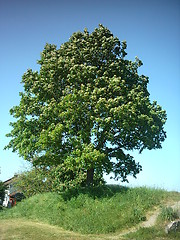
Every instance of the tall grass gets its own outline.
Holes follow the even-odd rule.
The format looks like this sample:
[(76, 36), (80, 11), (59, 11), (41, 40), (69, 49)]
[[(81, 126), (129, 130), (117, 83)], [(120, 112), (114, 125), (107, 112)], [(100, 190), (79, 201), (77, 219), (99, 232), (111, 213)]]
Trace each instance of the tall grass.
[(136, 224), (146, 219), (145, 214), (153, 207), (159, 205), (162, 200), (167, 196), (165, 191), (146, 188), (131, 188), (133, 189), (115, 187), (111, 187), (105, 188), (101, 188), (94, 191), (85, 190), (81, 191), (77, 194), (75, 193), (68, 196), (68, 194), (64, 195), (53, 193), (38, 194), (28, 199), (24, 200), (15, 207), (0, 214), (0, 218), (4, 218), (11, 217), (16, 218), (18, 217), (36, 220), (60, 226), (68, 230), (83, 233), (107, 233), (119, 231), (135, 225)]
[(158, 217), (158, 220), (161, 221), (172, 221), (176, 219), (178, 219), (179, 215), (178, 217), (178, 211), (177, 211), (170, 207), (162, 207), (161, 211)]

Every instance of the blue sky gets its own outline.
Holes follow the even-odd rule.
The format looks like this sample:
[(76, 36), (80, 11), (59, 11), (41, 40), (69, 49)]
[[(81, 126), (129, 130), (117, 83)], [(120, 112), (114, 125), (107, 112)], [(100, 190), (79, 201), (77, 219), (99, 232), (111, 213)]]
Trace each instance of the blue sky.
[(129, 178), (130, 181), (129, 186), (150, 186), (180, 191), (180, 78), (180, 1), (176, 0), (153, 0), (149, 1), (139, 0), (134, 1), (130, 0), (123, 1), (119, 0), (91, 0), (87, 1), (75, 0), (18, 0), (14, 1), (6, 0), (0, 0), (0, 80), (1, 84), (0, 93), (0, 111), (1, 115), (0, 122), (0, 167), (1, 169), (0, 180), (5, 180), (13, 176), (15, 172), (23, 171), (28, 165), (14, 153), (9, 150), (2, 150), (9, 140), (5, 135), (11, 130), (9, 122), (14, 120), (9, 113), (9, 109), (13, 106), (19, 104), (19, 92), (22, 91), (21, 78), (24, 72), (29, 68), (37, 71), (39, 67), (36, 63), (46, 43), (56, 44), (59, 47), (63, 42), (67, 41), (74, 31), (83, 31), (86, 26), (90, 32), (101, 23), (112, 31), (113, 34), (121, 40), (126, 40), (128, 46), (127, 50), (128, 54), (126, 58), (134, 60), (136, 55), (142, 60), (143, 65), (140, 69), (139, 73), (149, 76), (150, 80), (148, 88), (152, 100), (156, 100), (167, 112), (168, 119), (164, 129), (167, 131), (167, 138), (162, 145), (162, 149), (150, 151), (146, 150), (140, 155), (136, 152), (131, 152), (141, 164), (144, 170), (138, 175), (136, 180)]

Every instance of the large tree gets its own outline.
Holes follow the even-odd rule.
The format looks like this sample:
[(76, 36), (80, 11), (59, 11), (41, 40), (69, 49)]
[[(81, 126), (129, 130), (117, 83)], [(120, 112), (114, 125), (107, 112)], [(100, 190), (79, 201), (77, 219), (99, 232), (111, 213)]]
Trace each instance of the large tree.
[(126, 41), (121, 42), (104, 26), (100, 25), (90, 34), (86, 29), (82, 32), (75, 32), (68, 41), (61, 45), (59, 49), (54, 45), (46, 44), (39, 61), (40, 71), (33, 71), (29, 68), (23, 76), (22, 80), (24, 91), (20, 93), (21, 100), (19, 105), (12, 108), (9, 113), (17, 120), (11, 124), (12, 130), (8, 135), (11, 139), (7, 148), (11, 148), (18, 152), (20, 156), (38, 166), (56, 166), (61, 165), (65, 168), (74, 171), (80, 170), (86, 172), (88, 185), (93, 182), (94, 173), (107, 173), (114, 172), (116, 178), (126, 182), (128, 174), (135, 176), (141, 171), (141, 166), (127, 152), (135, 149), (141, 152), (145, 149), (152, 149), (161, 148), (161, 144), (166, 138), (164, 127), (166, 120), (166, 113), (155, 101), (151, 103), (147, 89), (148, 77), (138, 74), (138, 68), (143, 64), (137, 57), (134, 62), (126, 59)]

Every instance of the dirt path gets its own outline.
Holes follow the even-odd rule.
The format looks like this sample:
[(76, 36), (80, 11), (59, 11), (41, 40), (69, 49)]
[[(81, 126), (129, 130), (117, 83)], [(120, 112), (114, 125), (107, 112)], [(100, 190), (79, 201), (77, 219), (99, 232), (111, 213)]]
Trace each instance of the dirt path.
[[(151, 227), (155, 225), (157, 218), (160, 212), (160, 209), (158, 209), (147, 219), (148, 220), (139, 225), (142, 227)], [(167, 203), (166, 207), (171, 207), (173, 209), (178, 211), (179, 218), (180, 216), (180, 201), (179, 201), (175, 203), (170, 205), (168, 204)]]
[[(156, 222), (158, 216), (160, 212), (160, 209), (159, 208), (155, 210), (154, 209), (153, 213), (149, 213), (147, 217), (147, 220), (139, 224), (138, 226), (125, 230), (121, 233), (115, 236), (112, 236), (106, 239), (112, 239), (110, 240), (115, 239), (113, 240), (120, 239), (127, 234), (135, 232), (141, 227), (146, 228), (154, 226)], [(173, 209), (178, 211), (179, 219), (180, 217), (180, 201), (177, 202), (169, 204), (165, 204), (166, 207), (170, 207), (173, 208)]]

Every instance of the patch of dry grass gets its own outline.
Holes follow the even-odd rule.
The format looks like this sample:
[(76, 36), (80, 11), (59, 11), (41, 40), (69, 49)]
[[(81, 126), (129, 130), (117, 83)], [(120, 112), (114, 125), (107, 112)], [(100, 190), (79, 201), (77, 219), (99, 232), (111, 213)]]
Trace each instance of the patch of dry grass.
[(59, 239), (64, 240), (83, 240), (98, 239), (96, 235), (96, 237), (91, 236), (86, 236), (68, 231), (66, 231), (59, 227), (37, 222), (29, 221), (28, 221), (24, 219), (17, 219), (13, 220), (10, 219), (6, 220), (0, 220), (0, 240), (51, 240), (55, 240)]

